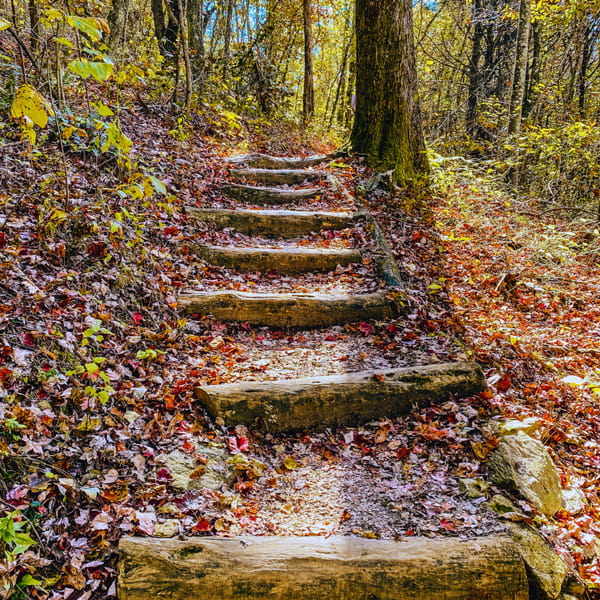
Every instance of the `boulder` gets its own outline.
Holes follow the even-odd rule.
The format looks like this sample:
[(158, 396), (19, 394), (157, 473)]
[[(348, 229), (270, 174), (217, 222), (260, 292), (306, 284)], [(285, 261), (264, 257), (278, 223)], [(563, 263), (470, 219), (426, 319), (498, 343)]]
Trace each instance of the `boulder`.
[(530, 437), (521, 431), (513, 435), (504, 436), (500, 441), (498, 447), (492, 456), (489, 463), (492, 481), (497, 484), (516, 491), (544, 514), (551, 516), (563, 507), (562, 493), (559, 476), (555, 466), (547, 450), (541, 442)]
[(207, 488), (217, 490), (225, 484), (229, 484), (234, 480), (235, 467), (230, 461), (230, 456), (226, 449), (210, 446), (206, 444), (198, 444), (194, 454), (203, 455), (207, 460), (204, 465), (191, 454), (176, 450), (162, 457), (160, 461), (173, 477), (171, 484), (174, 488), (181, 490), (200, 489)]
[(507, 526), (512, 539), (517, 545), (526, 566), (530, 587), (530, 597), (541, 600), (560, 599), (563, 585), (568, 575), (568, 568), (565, 562), (556, 553), (541, 535), (532, 527), (526, 524), (509, 522)]
[(512, 435), (522, 432), (528, 435), (530, 435), (541, 427), (541, 420), (535, 417), (531, 417), (520, 420), (521, 419), (506, 419), (499, 422), (495, 425), (496, 431), (499, 436)]

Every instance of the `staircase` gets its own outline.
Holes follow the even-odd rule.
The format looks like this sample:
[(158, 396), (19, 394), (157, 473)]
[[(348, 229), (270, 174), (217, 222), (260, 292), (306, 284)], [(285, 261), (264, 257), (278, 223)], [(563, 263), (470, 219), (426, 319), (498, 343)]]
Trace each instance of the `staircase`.
[[(398, 541), (364, 539), (352, 537), (250, 537), (167, 540), (124, 538), (120, 543), (119, 599), (136, 600), (151, 597), (173, 600), (208, 597), (246, 599), (267, 597), (278, 600), (306, 599), (437, 600), (524, 600), (529, 597), (525, 569), (513, 542), (506, 535), (493, 535), (470, 540), (414, 538)], [(325, 158), (292, 159), (250, 154), (233, 160), (230, 175), (234, 181), (223, 185), (220, 192), (239, 203), (234, 209), (204, 209), (189, 207), (189, 215), (216, 228), (232, 228), (242, 233), (271, 237), (275, 248), (200, 245), (191, 249), (202, 260), (240, 272), (271, 271), (292, 274), (333, 271), (338, 265), (360, 264), (368, 249), (307, 248), (300, 238), (315, 232), (353, 228), (360, 220), (369, 222), (382, 281), (379, 288), (342, 293), (241, 292), (234, 290), (184, 290), (179, 299), (179, 309), (194, 318), (212, 314), (216, 319), (277, 328), (306, 329), (370, 320), (380, 321), (399, 314), (400, 274), (381, 231), (367, 211), (339, 212), (302, 210), (303, 204), (322, 195), (329, 186), (340, 185), (325, 171), (316, 169)], [(194, 393), (212, 417), (230, 426), (262, 427), (273, 433), (351, 426), (380, 418), (400, 416), (418, 407), (456, 397), (468, 397), (485, 389), (485, 380), (478, 366), (465, 361), (318, 377), (201, 386)], [(269, 207), (258, 211), (243, 206), (248, 203)], [(299, 209), (281, 210), (276, 207), (292, 203)]]

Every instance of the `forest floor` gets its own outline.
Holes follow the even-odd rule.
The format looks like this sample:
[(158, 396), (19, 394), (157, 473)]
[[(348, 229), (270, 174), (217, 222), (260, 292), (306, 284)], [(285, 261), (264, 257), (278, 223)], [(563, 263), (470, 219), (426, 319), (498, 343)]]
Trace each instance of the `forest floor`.
[[(597, 486), (600, 475), (600, 385), (598, 244), (594, 233), (534, 213), (532, 205), (518, 202), (474, 169), (452, 163), (436, 167), (434, 191), (418, 203), (383, 191), (358, 192), (370, 175), (360, 162), (338, 159), (331, 169), (377, 215), (405, 275), (410, 308), (402, 318), (299, 332), (226, 324), (210, 319), (185, 318), (175, 310), (178, 292), (187, 285), (236, 289), (347, 290), (379, 287), (371, 263), (318, 276), (239, 275), (197, 260), (190, 248), (197, 242), (250, 244), (242, 234), (212, 232), (187, 217), (184, 206), (227, 206), (217, 189), (228, 177), (224, 157), (252, 150), (293, 157), (332, 149), (309, 144), (298, 135), (264, 123), (233, 126), (229, 117), (196, 118), (187, 138), (174, 119), (156, 109), (152, 114), (130, 113), (123, 116), (123, 129), (132, 138), (138, 169), (164, 181), (167, 196), (145, 176), (119, 176), (113, 160), (73, 151), (64, 155), (52, 140), (33, 151), (17, 141), (5, 141), (0, 158), (0, 439), (2, 479), (0, 529), (16, 521), (34, 543), (13, 562), (0, 565), (7, 598), (99, 599), (115, 596), (116, 541), (124, 534), (155, 535), (167, 521), (176, 521), (179, 534), (199, 535), (344, 533), (374, 537), (480, 535), (501, 528), (497, 517), (482, 505), (498, 490), (485, 488), (486, 460), (497, 443), (490, 420), (505, 416), (535, 416), (565, 484), (580, 486), (589, 501), (583, 513), (544, 518), (526, 503), (514, 497), (523, 519), (534, 522), (565, 559), (591, 586), (600, 585), (600, 519)], [(491, 389), (478, 397), (429, 407), (402, 418), (316, 434), (277, 436), (238, 428), (232, 431), (211, 422), (193, 397), (193, 386), (253, 379), (276, 379), (460, 359), (475, 358), (483, 367)], [(163, 459), (171, 450), (193, 451), (193, 441), (237, 455), (234, 478), (216, 490), (177, 491)], [(369, 243), (363, 231), (356, 229), (311, 237), (309, 246), (358, 247)], [(485, 494), (473, 500), (461, 491), (460, 478), (480, 479)], [(344, 209), (349, 201), (331, 194), (315, 203), (313, 208)], [(62, 175), (66, 166), (71, 181), (67, 196)], [(16, 551), (16, 536), (2, 537)]]

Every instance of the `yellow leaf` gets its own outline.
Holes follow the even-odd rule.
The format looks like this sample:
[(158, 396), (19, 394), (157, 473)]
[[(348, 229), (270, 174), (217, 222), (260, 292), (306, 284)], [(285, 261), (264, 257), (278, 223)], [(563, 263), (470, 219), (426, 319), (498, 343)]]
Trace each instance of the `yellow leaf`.
[(283, 464), (286, 469), (291, 471), (297, 469), (298, 465), (294, 458), (290, 456), (287, 456), (284, 460)]
[(4, 19), (0, 18), (0, 31), (3, 31), (9, 29), (12, 25), (12, 23)]
[(30, 120), (34, 124), (42, 128), (46, 126), (48, 121), (48, 117), (54, 115), (54, 113), (48, 101), (35, 90), (32, 86), (25, 84), (18, 89), (13, 100), (11, 108), (11, 117), (18, 119), (24, 117)]
[(61, 137), (65, 140), (67, 140), (71, 138), (76, 129), (76, 128), (72, 126), (69, 126), (64, 128), (61, 132)]

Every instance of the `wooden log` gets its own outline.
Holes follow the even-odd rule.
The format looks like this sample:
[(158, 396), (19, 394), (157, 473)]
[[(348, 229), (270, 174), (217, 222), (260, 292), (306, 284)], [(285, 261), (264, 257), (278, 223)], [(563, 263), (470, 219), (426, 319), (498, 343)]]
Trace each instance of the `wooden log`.
[(119, 543), (118, 596), (120, 600), (146, 600), (150, 598), (174, 600), (216, 599), (223, 600), (255, 600), (263, 597), (272, 600), (310, 600), (331, 599), (356, 600), (527, 600), (529, 596), (525, 567), (514, 542), (506, 535), (490, 535), (469, 540), (454, 538), (406, 538), (400, 541), (372, 540), (355, 537), (273, 537), (191, 538), (180, 540), (124, 537)]
[(290, 238), (303, 236), (326, 229), (338, 230), (350, 227), (354, 224), (354, 214), (338, 212), (323, 212), (276, 210), (244, 210), (204, 209), (192, 207), (186, 210), (192, 216), (204, 222), (211, 223), (220, 228), (233, 228), (242, 233), (248, 233), (276, 237)]
[(237, 165), (243, 165), (251, 168), (274, 169), (305, 169), (335, 158), (336, 154), (315, 156), (311, 156), (303, 158), (297, 157), (276, 157), (258, 153), (253, 153), (230, 158), (229, 163)]
[(275, 185), (293, 185), (302, 183), (306, 181), (313, 181), (327, 178), (327, 173), (316, 171), (288, 169), (279, 169), (275, 170), (269, 169), (231, 169), (230, 173), (234, 178), (256, 181), (254, 182)]
[(220, 188), (222, 193), (234, 199), (242, 201), (265, 205), (272, 205), (299, 202), (316, 197), (323, 193), (320, 189), (313, 188), (309, 189), (287, 189), (264, 187), (259, 187), (237, 184), (230, 184)]
[(344, 266), (353, 263), (361, 263), (362, 256), (359, 250), (351, 249), (304, 248), (300, 247), (286, 248), (254, 248), (226, 246), (194, 246), (193, 250), (202, 258), (212, 264), (244, 272), (250, 272), (259, 271), (264, 272), (275, 271), (288, 274), (293, 274), (309, 272), (325, 272), (333, 270), (339, 265)]
[(276, 381), (246, 382), (199, 387), (195, 389), (195, 395), (213, 418), (221, 417), (229, 427), (240, 424), (253, 425), (259, 420), (271, 432), (278, 432), (341, 426), (353, 426), (372, 420), (395, 417), (409, 412), (414, 408), (445, 401), (451, 397), (468, 397), (486, 389), (486, 381), (479, 366), (471, 362), (456, 362), (327, 376)]
[(239, 322), (282, 328), (288, 327), (299, 328), (312, 328), (373, 319), (380, 320), (391, 316), (391, 308), (384, 293), (375, 293), (355, 295), (349, 294), (334, 295), (330, 294), (274, 294), (241, 292), (224, 290), (211, 292), (189, 292), (181, 294), (178, 301), (179, 307), (188, 313), (206, 315), (211, 314), (219, 320)]

